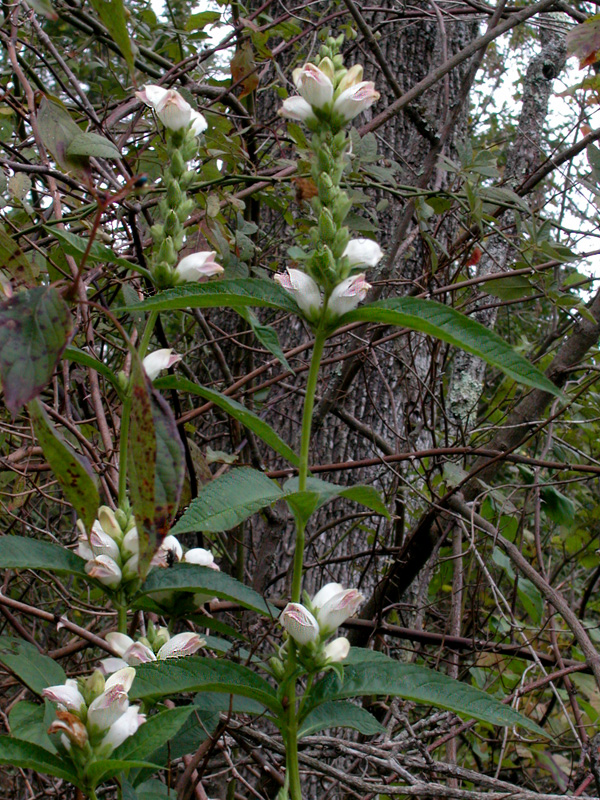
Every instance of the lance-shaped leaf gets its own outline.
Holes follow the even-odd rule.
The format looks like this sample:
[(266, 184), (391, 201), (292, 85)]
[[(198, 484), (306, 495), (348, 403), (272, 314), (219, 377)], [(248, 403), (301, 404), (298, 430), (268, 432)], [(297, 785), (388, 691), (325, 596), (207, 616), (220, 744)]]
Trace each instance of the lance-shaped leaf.
[(0, 640), (0, 663), (16, 675), (19, 680), (36, 694), (40, 695), (43, 689), (49, 686), (61, 684), (65, 682), (65, 674), (59, 663), (44, 655), (32, 644), (16, 637), (2, 636)]
[(176, 534), (201, 531), (216, 532), (229, 530), (242, 522), (257, 511), (283, 497), (283, 492), (275, 482), (259, 471), (248, 467), (241, 467), (224, 474), (201, 487), (198, 494), (170, 532)]
[(536, 724), (490, 694), (431, 669), (413, 664), (398, 662), (381, 653), (353, 647), (348, 658), (344, 663), (343, 682), (335, 672), (328, 672), (312, 690), (307, 712), (328, 701), (367, 695), (385, 695), (398, 696), (421, 704), (435, 706), (452, 711), (459, 715), (470, 717), (498, 726), (520, 726), (545, 737), (545, 732)]
[(262, 614), (276, 617), (278, 613), (277, 609), (267, 604), (260, 594), (225, 573), (202, 566), (184, 563), (179, 563), (168, 569), (156, 569), (152, 570), (132, 602), (137, 603), (138, 598), (160, 591), (161, 593), (166, 591), (200, 593), (239, 603), (241, 605)]
[(78, 170), (89, 168), (89, 158), (68, 154), (68, 149), (72, 141), (83, 132), (74, 121), (65, 106), (55, 98), (43, 96), (41, 100), (37, 114), (37, 122), (40, 135), (44, 144), (53, 156), (60, 167), (65, 170)]
[(492, 366), (500, 370), (517, 382), (560, 396), (561, 392), (548, 378), (493, 331), (474, 320), (443, 304), (418, 298), (405, 297), (389, 299), (362, 306), (344, 315), (336, 320), (336, 328), (354, 322), (373, 322), (406, 327), (432, 336), (464, 350), (477, 356)]
[(15, 415), (23, 405), (33, 399), (50, 382), (56, 365), (71, 335), (72, 329), (72, 320), (67, 306), (57, 291), (52, 288), (39, 287), (18, 294), (0, 305), (0, 375), (6, 406)]
[(96, 516), (96, 512), (100, 504), (100, 499), (91, 465), (87, 459), (77, 454), (67, 443), (51, 422), (39, 400), (36, 399), (29, 403), (28, 408), (36, 436), (66, 498), (82, 520), (87, 530), (90, 530)]
[(64, 758), (56, 755), (35, 744), (8, 736), (0, 736), (0, 764), (5, 764), (14, 768), (31, 769), (35, 772), (50, 775), (64, 779), (77, 787), (82, 788), (80, 780), (72, 768), (66, 763)]
[(170, 659), (142, 664), (136, 667), (136, 676), (129, 694), (130, 699), (135, 700), (148, 699), (157, 700), (163, 697), (185, 692), (210, 691), (250, 697), (276, 713), (281, 714), (283, 709), (272, 686), (261, 677), (245, 666), (231, 662), (196, 656), (191, 656), (180, 659)]
[(359, 485), (347, 487), (329, 483), (320, 479), (311, 477), (307, 478), (305, 491), (298, 491), (298, 477), (287, 480), (283, 488), (286, 500), (297, 518), (304, 522), (320, 507), (336, 497), (341, 497), (356, 502), (369, 508), (379, 514), (389, 518), (389, 513), (379, 493), (373, 486)]
[(20, 536), (7, 535), (0, 537), (0, 569), (21, 569), (46, 570), (59, 573), (76, 575), (83, 578), (87, 577), (85, 571), (85, 561), (71, 550), (53, 543)]
[(171, 408), (158, 392), (154, 390), (143, 369), (141, 361), (134, 351), (132, 361), (131, 392), (131, 409), (128, 451), (128, 476), (131, 500), (140, 538), (140, 575), (145, 575), (154, 552), (168, 532), (181, 495), (185, 471), (184, 449)]
[(133, 50), (126, 23), (126, 18), (124, 4), (123, 0), (91, 0), (92, 5), (114, 41), (124, 58), (128, 66), (130, 73), (133, 74), (134, 68), (134, 57)]
[(112, 159), (117, 159), (121, 158), (121, 154), (115, 145), (109, 140), (104, 137), (97, 134), (85, 132), (81, 132), (72, 139), (67, 148), (67, 156), (72, 157), (92, 157)]
[(14, 239), (2, 228), (0, 228), (0, 264), (2, 268), (7, 274), (11, 281), (13, 287), (24, 286), (32, 289), (36, 284), (36, 271), (28, 259)]
[(365, 709), (360, 706), (343, 701), (327, 702), (313, 709), (304, 719), (298, 732), (299, 737), (307, 736), (325, 729), (340, 727), (345, 727), (354, 729), (365, 735), (375, 735), (379, 733), (385, 733), (386, 729), (376, 718)]
[(173, 376), (167, 376), (154, 381), (154, 387), (161, 389), (175, 389), (192, 393), (212, 402), (257, 435), (266, 443), (296, 467), (299, 463), (298, 456), (278, 435), (272, 427), (252, 411), (236, 401), (215, 390), (199, 386), (189, 380)]
[(208, 307), (230, 307), (235, 309), (248, 306), (276, 308), (296, 314), (300, 313), (297, 305), (290, 294), (272, 281), (252, 278), (245, 279), (229, 279), (200, 284), (186, 283), (164, 291), (141, 302), (115, 311), (177, 310)]

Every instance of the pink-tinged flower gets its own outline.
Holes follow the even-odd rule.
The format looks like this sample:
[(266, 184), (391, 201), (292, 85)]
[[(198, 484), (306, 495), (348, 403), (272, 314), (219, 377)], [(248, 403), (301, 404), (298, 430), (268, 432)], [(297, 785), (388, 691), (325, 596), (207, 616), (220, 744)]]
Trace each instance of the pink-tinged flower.
[(166, 567), (170, 559), (175, 562), (179, 562), (183, 556), (183, 549), (178, 539), (172, 535), (168, 535), (164, 539), (154, 555), (150, 565), (157, 566)]
[(192, 655), (207, 642), (200, 635), (190, 632), (184, 632), (173, 637), (160, 648), (156, 657), (160, 660)]
[(94, 524), (92, 529), (96, 528), (96, 522), (100, 525), (103, 532), (107, 534), (118, 542), (122, 539), (123, 533), (113, 510), (107, 506), (101, 506), (98, 510), (98, 519)]
[(129, 700), (127, 694), (120, 685), (115, 685), (107, 689), (90, 704), (87, 713), (87, 723), (91, 732), (96, 731), (101, 732), (106, 730), (112, 726), (127, 710), (129, 706)]
[(122, 657), (128, 649), (133, 645), (134, 641), (132, 638), (125, 634), (116, 631), (114, 632), (110, 632), (106, 634), (105, 639), (113, 651)]
[(327, 307), (327, 312), (333, 316), (340, 316), (354, 309), (366, 296), (371, 286), (365, 279), (365, 275), (361, 273), (355, 276), (351, 276), (337, 285), (330, 296)]
[(175, 275), (178, 282), (194, 282), (223, 273), (224, 268), (215, 261), (216, 251), (202, 251), (185, 256), (179, 263), (175, 270)]
[(312, 107), (308, 102), (298, 95), (294, 95), (284, 100), (282, 105), (277, 112), (280, 116), (296, 121), (304, 122), (316, 119)]
[(213, 553), (203, 548), (194, 548), (187, 551), (183, 557), (183, 561), (186, 563), (194, 564), (206, 567), (220, 572), (219, 566), (215, 562)]
[(354, 65), (346, 72), (340, 81), (336, 89), (336, 95), (338, 96), (350, 87), (351, 87), (362, 81), (363, 73), (363, 69), (362, 65)]
[(143, 366), (150, 381), (154, 381), (162, 370), (167, 369), (178, 363), (182, 359), (181, 355), (174, 353), (173, 348), (162, 348), (147, 355), (143, 360)]
[(313, 320), (317, 318), (320, 312), (322, 305), (322, 301), (320, 289), (318, 285), (311, 276), (300, 270), (292, 268), (287, 268), (285, 273), (275, 273), (274, 280), (283, 288), (292, 294), (297, 304), (309, 320)]
[[(314, 596), (311, 602), (313, 609), (318, 610), (331, 599), (344, 590), (343, 584), (331, 582), (324, 585)], [(108, 641), (108, 636), (114, 635), (109, 633), (106, 637)]]
[(311, 612), (301, 604), (293, 603), (288, 603), (278, 620), (290, 636), (297, 644), (304, 645), (318, 641), (320, 633), (319, 628), (319, 624)]
[(377, 242), (370, 239), (362, 238), (350, 240), (342, 255), (348, 257), (351, 268), (361, 266), (374, 267), (380, 261), (383, 256), (383, 252)]
[(135, 666), (139, 664), (152, 662), (156, 660), (156, 657), (153, 651), (146, 645), (141, 642), (137, 641), (127, 650), (123, 657), (129, 666)]
[(120, 550), (119, 546), (115, 540), (105, 532), (94, 525), (90, 534), (89, 543), (94, 556), (106, 555), (118, 563), (120, 560)]
[(155, 85), (146, 85), (142, 90), (135, 93), (138, 98), (147, 105), (153, 108), (159, 118), (168, 129), (176, 131), (188, 126), (192, 120), (192, 109), (189, 103), (174, 89), (168, 89)]
[(338, 637), (328, 644), (324, 649), (324, 655), (328, 663), (338, 663), (346, 659), (350, 650), (350, 643), (348, 639), (344, 637)]
[(86, 563), (85, 568), (86, 573), (92, 578), (96, 579), (109, 588), (115, 588), (120, 584), (122, 577), (122, 573), (118, 564), (109, 556), (105, 555), (101, 555)]
[(375, 89), (373, 81), (362, 81), (351, 86), (344, 90), (337, 98), (334, 103), (333, 110), (334, 114), (340, 115), (345, 121), (349, 121), (363, 111), (367, 109), (375, 102), (379, 99), (380, 95)]
[(331, 79), (322, 69), (311, 63), (307, 63), (301, 68), (293, 70), (293, 80), (297, 90), (303, 99), (311, 106), (318, 109), (324, 108), (333, 98), (334, 87)]
[(316, 617), (320, 629), (321, 635), (326, 635), (334, 631), (349, 618), (355, 614), (358, 608), (364, 599), (363, 595), (355, 588), (334, 592), (316, 610)]
[(116, 748), (137, 731), (141, 724), (145, 723), (146, 719), (145, 714), (139, 714), (139, 706), (130, 706), (112, 725), (102, 740), (98, 748), (98, 755), (109, 755)]
[(94, 558), (94, 554), (90, 546), (89, 541), (87, 534), (83, 534), (78, 538), (77, 554), (86, 561), (90, 560)]
[(86, 727), (78, 717), (68, 711), (64, 711), (59, 709), (56, 713), (56, 718), (51, 724), (48, 729), (48, 734), (58, 733), (62, 734), (61, 738), (66, 748), (70, 749), (72, 744), (79, 748), (84, 748), (88, 740), (88, 735)]
[(191, 132), (196, 136), (198, 136), (207, 129), (208, 125), (206, 119), (200, 112), (192, 110), (191, 115)]
[(100, 667), (102, 671), (105, 675), (109, 675), (119, 670), (128, 666), (127, 662), (121, 658), (112, 657), (108, 657), (101, 660), (100, 663)]
[(59, 707), (67, 711), (78, 713), (85, 709), (86, 705), (84, 698), (78, 688), (77, 681), (70, 679), (66, 679), (65, 684), (46, 687), (41, 694), (59, 705)]
[(105, 681), (105, 691), (115, 686), (120, 687), (124, 692), (128, 693), (133, 683), (135, 676), (135, 669), (131, 667), (126, 667), (114, 674)]

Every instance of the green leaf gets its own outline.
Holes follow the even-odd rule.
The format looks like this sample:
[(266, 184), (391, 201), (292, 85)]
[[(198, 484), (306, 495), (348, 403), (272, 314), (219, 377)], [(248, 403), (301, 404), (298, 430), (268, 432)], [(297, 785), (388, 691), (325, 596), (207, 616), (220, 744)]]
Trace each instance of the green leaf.
[(37, 745), (50, 752), (56, 753), (56, 749), (47, 733), (50, 722), (46, 719), (48, 711), (54, 719), (55, 713), (55, 707), (48, 701), (42, 705), (27, 701), (20, 701), (9, 711), (9, 720), (11, 735), (23, 741), (27, 741)]
[(73, 137), (67, 148), (67, 156), (81, 156), (114, 159), (120, 159), (121, 155), (119, 151), (113, 143), (104, 137), (94, 133), (81, 132)]
[(530, 281), (526, 276), (512, 276), (508, 272), (505, 278), (500, 278), (485, 282), (482, 287), (485, 291), (502, 300), (515, 300), (535, 294), (539, 291)]
[(354, 729), (365, 735), (374, 735), (385, 732), (386, 728), (378, 722), (376, 718), (362, 707), (344, 701), (326, 702), (315, 708), (304, 718), (300, 725), (298, 734), (299, 738), (304, 737), (328, 728), (345, 727)]
[(114, 41), (124, 58), (132, 75), (134, 71), (134, 56), (131, 42), (127, 28), (125, 10), (123, 0), (91, 0), (92, 5)]
[(0, 264), (2, 268), (8, 275), (15, 288), (19, 286), (26, 286), (32, 289), (36, 284), (36, 271), (33, 266), (20, 247), (10, 235), (0, 226)]
[(40, 541), (32, 538), (9, 535), (0, 537), (0, 569), (21, 569), (44, 570), (66, 574), (73, 574), (86, 579), (85, 566), (85, 561), (76, 554), (66, 548), (50, 542)]
[(251, 327), (258, 341), (271, 353), (277, 358), (284, 368), (294, 374), (294, 371), (287, 360), (281, 347), (277, 333), (273, 327), (261, 323), (254, 313), (247, 308), (239, 308), (238, 313)]
[(549, 379), (495, 333), (476, 321), (443, 304), (418, 298), (406, 297), (385, 300), (362, 306), (340, 317), (335, 324), (336, 328), (354, 322), (375, 322), (390, 325), (399, 325), (428, 334), (477, 356), (518, 382), (561, 397), (561, 392)]
[(225, 573), (202, 566), (184, 563), (179, 563), (170, 568), (152, 570), (146, 579), (134, 601), (139, 597), (158, 591), (178, 591), (200, 593), (239, 603), (243, 606), (264, 615), (277, 617), (278, 613), (277, 609), (268, 605), (261, 595)]
[(29, 403), (28, 408), (35, 434), (66, 498), (83, 522), (87, 530), (90, 530), (95, 519), (97, 510), (100, 504), (100, 499), (95, 476), (88, 460), (76, 453), (67, 443), (51, 422), (39, 401), (36, 399)]
[(67, 151), (70, 144), (75, 137), (81, 134), (81, 128), (74, 122), (65, 106), (60, 102), (50, 97), (42, 96), (37, 114), (37, 122), (40, 135), (44, 144), (54, 157), (61, 168), (67, 170), (73, 169), (78, 170), (87, 165), (87, 159), (67, 155)]
[(277, 484), (262, 473), (249, 467), (242, 467), (229, 471), (201, 487), (197, 496), (177, 522), (171, 531), (174, 535), (197, 531), (216, 532), (230, 530), (245, 520), (255, 512), (281, 498), (283, 493)]
[(217, 11), (206, 11), (197, 13), (191, 15), (188, 20), (185, 27), (185, 31), (192, 31), (202, 29), (207, 25), (218, 23), (221, 18), (221, 13)]
[(231, 662), (195, 656), (179, 659), (171, 659), (143, 664), (136, 667), (136, 676), (129, 694), (130, 699), (148, 699), (157, 700), (162, 697), (184, 692), (211, 691), (250, 697), (276, 713), (281, 714), (283, 710), (276, 696), (275, 690), (261, 677), (242, 665)]
[(513, 581), (517, 581), (517, 593), (526, 612), (535, 624), (539, 624), (542, 618), (544, 609), (544, 602), (541, 594), (532, 582), (522, 576), (517, 577), (512, 566), (510, 558), (497, 547), (492, 551), (492, 559), (496, 564), (504, 569), (508, 576)]
[(543, 503), (542, 509), (551, 520), (560, 525), (568, 525), (572, 524), (575, 518), (575, 504), (570, 498), (557, 490), (555, 486), (547, 485), (542, 487), (540, 492)]
[(238, 402), (217, 391), (196, 385), (192, 381), (174, 376), (166, 376), (155, 381), (155, 387), (161, 389), (173, 389), (190, 392), (212, 402), (258, 436), (266, 443), (295, 466), (299, 466), (299, 459), (295, 452), (283, 441), (269, 424), (265, 422), (257, 415)]
[(65, 765), (65, 759), (54, 754), (33, 743), (8, 736), (0, 736), (0, 764), (5, 764), (14, 768), (31, 769), (36, 772), (55, 776), (70, 782), (77, 787), (82, 788), (78, 776)]
[(21, 639), (3, 635), (0, 639), (0, 663), (12, 672), (22, 683), (30, 688), (36, 695), (41, 695), (42, 690), (48, 686), (64, 683), (65, 679), (65, 674), (61, 666), (52, 659), (44, 655), (33, 645)]
[[(88, 239), (58, 228), (54, 226), (43, 226), (51, 235), (59, 241), (64, 252), (77, 258), (83, 257), (88, 245)], [(131, 269), (133, 265), (126, 260), (117, 256), (112, 249), (98, 241), (94, 240), (90, 248), (87, 258), (91, 261), (115, 264)]]
[(337, 497), (341, 497), (359, 503), (388, 518), (389, 513), (378, 492), (372, 487), (364, 485), (359, 485), (348, 487), (331, 484), (316, 478), (309, 477), (306, 482), (306, 490), (302, 492), (297, 491), (298, 483), (298, 478), (294, 477), (286, 481), (283, 488), (286, 500), (297, 517), (306, 522), (315, 510)]
[(416, 665), (398, 662), (381, 653), (352, 647), (348, 660), (344, 664), (344, 678), (342, 684), (335, 673), (329, 672), (311, 691), (310, 710), (327, 701), (373, 694), (399, 696), (418, 703), (447, 709), (457, 714), (500, 726), (520, 726), (540, 735), (546, 736), (543, 730), (536, 724), (485, 692), (430, 669)]
[(162, 540), (168, 533), (180, 499), (185, 472), (185, 460), (184, 449), (171, 408), (153, 387), (146, 375), (137, 353), (132, 352), (131, 389), (132, 393), (128, 453), (128, 478), (133, 510), (140, 535), (140, 575), (145, 576), (153, 555)]
[(69, 344), (64, 350), (63, 357), (73, 362), (95, 370), (105, 378), (116, 388), (120, 390), (119, 382), (115, 374), (106, 364), (82, 350)]
[(50, 381), (57, 363), (72, 333), (72, 320), (67, 306), (58, 292), (52, 288), (40, 287), (19, 293), (0, 305), (0, 378), (4, 392), (4, 402), (14, 416), (23, 405), (33, 399)]
[(117, 775), (122, 772), (135, 768), (145, 768), (150, 769), (154, 772), (162, 766), (142, 759), (133, 759), (121, 760), (111, 757), (112, 758), (98, 760), (91, 763), (86, 770), (86, 779), (90, 784), (95, 785)]
[(249, 306), (276, 308), (297, 314), (300, 313), (297, 305), (290, 294), (272, 281), (250, 278), (220, 280), (203, 284), (183, 284), (167, 290), (136, 304), (115, 311), (128, 311), (133, 312), (155, 310), (159, 311), (209, 307), (224, 307), (239, 308)]

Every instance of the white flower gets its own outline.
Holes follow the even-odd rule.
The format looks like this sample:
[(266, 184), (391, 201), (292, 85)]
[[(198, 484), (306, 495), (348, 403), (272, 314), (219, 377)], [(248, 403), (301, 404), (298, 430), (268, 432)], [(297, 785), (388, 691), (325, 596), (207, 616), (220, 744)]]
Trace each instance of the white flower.
[(102, 555), (108, 556), (116, 562), (120, 562), (120, 548), (116, 541), (99, 527), (94, 526), (90, 534), (89, 543), (94, 557)]
[(78, 541), (77, 554), (78, 555), (85, 560), (88, 561), (94, 558), (94, 554), (90, 546), (89, 541), (87, 534), (84, 534), (79, 537)]
[(146, 720), (146, 716), (139, 713), (139, 706), (129, 706), (127, 710), (114, 722), (102, 740), (97, 752), (107, 755), (137, 731), (137, 730)]
[(104, 731), (111, 727), (127, 710), (129, 706), (129, 702), (127, 694), (123, 689), (121, 685), (117, 684), (107, 689), (93, 701), (88, 708), (87, 715), (87, 724), (90, 731)]
[(365, 274), (361, 274), (347, 278), (336, 286), (330, 296), (327, 307), (327, 311), (334, 316), (340, 316), (352, 310), (365, 298), (368, 291), (371, 287), (365, 279)]
[(355, 588), (343, 590), (343, 588), (339, 591), (330, 593), (328, 598), (320, 606), (316, 608), (316, 617), (320, 629), (321, 635), (326, 635), (334, 631), (350, 617), (353, 616), (364, 599), (363, 595)]
[(322, 69), (311, 63), (307, 63), (301, 68), (293, 70), (293, 77), (294, 83), (301, 97), (314, 108), (321, 109), (329, 103), (330, 103), (333, 97), (334, 87), (331, 79)]
[(216, 251), (202, 251), (185, 256), (179, 263), (175, 270), (175, 275), (178, 282), (195, 282), (207, 277), (211, 277), (224, 272), (224, 268), (215, 261)]
[(310, 611), (301, 604), (293, 603), (288, 603), (281, 615), (279, 620), (281, 624), (295, 642), (301, 645), (305, 645), (313, 642), (317, 642), (320, 634), (318, 622)]
[(320, 289), (318, 285), (311, 276), (300, 270), (292, 268), (287, 268), (285, 273), (275, 273), (274, 280), (283, 288), (292, 294), (297, 304), (309, 320), (315, 319), (318, 315), (322, 306), (322, 301)]
[(121, 554), (123, 559), (125, 560), (131, 556), (139, 554), (139, 537), (136, 526), (134, 526), (126, 533), (121, 544)]
[(214, 556), (212, 552), (202, 548), (194, 548), (187, 551), (183, 557), (183, 562), (208, 567), (217, 571), (220, 571), (219, 566), (214, 563)]
[(350, 240), (342, 255), (348, 257), (351, 268), (362, 266), (374, 267), (382, 258), (383, 252), (377, 243), (371, 239), (359, 238)]
[(162, 370), (167, 369), (179, 362), (183, 357), (175, 353), (172, 348), (162, 348), (147, 355), (143, 360), (143, 366), (150, 381), (154, 381)]
[(333, 110), (334, 114), (338, 114), (346, 121), (350, 121), (360, 113), (368, 108), (379, 99), (380, 94), (375, 90), (374, 83), (370, 81), (363, 81), (350, 86), (344, 90), (337, 98), (334, 103)]
[(131, 667), (127, 667), (120, 670), (107, 679), (105, 683), (105, 691), (115, 686), (120, 687), (124, 692), (128, 693), (133, 683), (135, 676), (135, 669)]
[(336, 96), (338, 96), (348, 88), (353, 86), (362, 81), (363, 71), (362, 65), (353, 65), (344, 75), (340, 81), (336, 89)]
[(192, 120), (192, 109), (189, 103), (174, 89), (168, 89), (155, 85), (146, 85), (144, 89), (135, 93), (138, 98), (147, 105), (153, 108), (159, 118), (168, 129), (175, 131), (187, 127)]
[(350, 643), (348, 639), (344, 637), (338, 637), (328, 644), (324, 649), (324, 655), (328, 663), (337, 663), (346, 659), (350, 650)]
[(114, 631), (116, 632), (110, 632), (106, 634), (105, 639), (111, 648), (117, 655), (122, 656), (126, 653), (129, 648), (134, 644), (134, 640), (126, 634)]
[(312, 607), (316, 610), (320, 609), (323, 605), (338, 594), (344, 591), (343, 585), (338, 583), (331, 582), (324, 585), (314, 596), (311, 601)]
[(106, 586), (113, 588), (117, 587), (120, 583), (122, 578), (122, 573), (118, 564), (110, 556), (104, 555), (100, 555), (92, 560), (87, 562), (85, 566), (86, 573), (91, 577), (96, 579)]
[(277, 113), (281, 116), (296, 121), (305, 122), (312, 119), (316, 119), (311, 105), (299, 95), (295, 95), (284, 100), (282, 105)]
[(85, 701), (78, 688), (77, 680), (67, 679), (63, 685), (58, 685), (47, 687), (43, 690), (42, 694), (49, 699), (68, 711), (73, 712), (79, 712), (86, 707)]
[(156, 566), (167, 567), (169, 556), (171, 552), (173, 560), (177, 562), (181, 560), (183, 556), (183, 549), (178, 539), (172, 535), (167, 535), (164, 539), (154, 555), (151, 562), (151, 566)]
[(118, 542), (122, 539), (123, 532), (116, 518), (114, 511), (107, 506), (101, 506), (98, 510), (98, 518), (91, 529), (96, 528), (97, 522), (101, 527), (102, 531)]
[(200, 635), (190, 632), (184, 632), (173, 637), (160, 648), (157, 654), (159, 660), (191, 655), (206, 643), (204, 639)]
[(191, 115), (191, 130), (194, 135), (197, 136), (207, 129), (208, 124), (204, 116), (200, 112), (192, 110)]
[(109, 675), (119, 670), (128, 666), (127, 662), (121, 658), (112, 657), (108, 657), (100, 661), (101, 669), (105, 675)]

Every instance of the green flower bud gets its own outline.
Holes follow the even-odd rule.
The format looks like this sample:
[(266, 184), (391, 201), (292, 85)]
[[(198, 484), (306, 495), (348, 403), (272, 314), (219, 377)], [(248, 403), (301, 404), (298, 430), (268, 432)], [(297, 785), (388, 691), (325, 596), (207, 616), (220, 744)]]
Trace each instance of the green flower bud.
[(91, 676), (79, 679), (79, 689), (85, 700), (88, 707), (94, 699), (104, 692), (105, 686), (105, 680), (101, 671), (96, 669)]
[(173, 270), (169, 264), (163, 263), (158, 263), (153, 267), (152, 275), (154, 282), (157, 288), (162, 289), (171, 288), (174, 284), (174, 275)]
[(318, 178), (317, 182), (317, 186), (319, 194), (319, 197), (323, 204), (331, 205), (335, 199), (338, 191), (336, 186), (335, 188), (329, 173), (321, 173)]
[(322, 145), (317, 152), (317, 162), (320, 172), (330, 173), (335, 166), (335, 163), (331, 156), (329, 149)]
[(181, 149), (181, 154), (184, 160), (188, 162), (197, 156), (198, 146), (197, 138), (191, 132), (186, 140)]
[(181, 190), (177, 181), (173, 180), (169, 184), (167, 188), (167, 201), (171, 209), (176, 209), (182, 201), (183, 195)]
[(167, 237), (172, 236), (177, 233), (180, 229), (180, 222), (175, 211), (171, 209), (166, 216), (165, 225), (165, 233)]
[(170, 170), (174, 178), (180, 178), (185, 172), (187, 168), (187, 165), (181, 154), (180, 150), (177, 150), (172, 154), (170, 166)]
[(274, 656), (269, 659), (269, 665), (271, 669), (273, 675), (279, 683), (284, 679), (285, 673), (285, 669), (284, 665), (280, 659)]
[(120, 508), (115, 511), (115, 517), (122, 531), (126, 531), (129, 520), (129, 513)]
[(333, 56), (333, 64), (336, 69), (343, 67), (344, 62), (343, 61), (343, 56), (339, 53)]
[(119, 371), (117, 375), (117, 380), (120, 391), (126, 392), (129, 386), (129, 379), (124, 371)]
[(332, 145), (332, 149), (334, 153), (338, 154), (343, 153), (346, 149), (348, 140), (347, 137), (346, 132), (343, 130), (337, 133), (334, 137)]
[(163, 241), (159, 249), (158, 256), (158, 261), (168, 264), (170, 266), (174, 266), (177, 261), (177, 252), (171, 237), (167, 236)]
[(197, 173), (193, 170), (187, 170), (179, 177), (179, 182), (182, 190), (186, 190), (191, 185)]
[(333, 218), (336, 225), (340, 226), (345, 219), (353, 204), (346, 193), (347, 192), (339, 192), (332, 209)]
[(331, 213), (328, 208), (323, 208), (319, 216), (319, 231), (321, 239), (326, 242), (330, 242), (334, 240), (337, 232), (337, 229)]
[(347, 246), (350, 239), (349, 231), (347, 227), (343, 227), (337, 230), (331, 247), (333, 254), (337, 260), (342, 256)]
[(152, 641), (151, 646), (154, 652), (157, 653), (160, 648), (169, 641), (171, 638), (167, 627), (161, 627), (156, 630)]
[(183, 247), (185, 240), (185, 231), (181, 228), (180, 232), (173, 237), (174, 244), (175, 248), (178, 253)]
[(160, 224), (156, 224), (150, 227), (150, 232), (155, 243), (159, 244), (163, 240), (165, 233), (164, 225)]
[(176, 211), (178, 219), (181, 223), (185, 222), (193, 211), (195, 207), (195, 203), (193, 199), (186, 199), (177, 207)]

